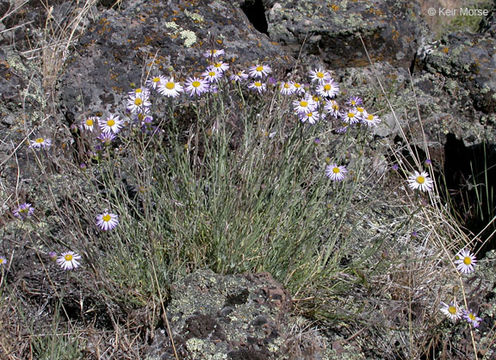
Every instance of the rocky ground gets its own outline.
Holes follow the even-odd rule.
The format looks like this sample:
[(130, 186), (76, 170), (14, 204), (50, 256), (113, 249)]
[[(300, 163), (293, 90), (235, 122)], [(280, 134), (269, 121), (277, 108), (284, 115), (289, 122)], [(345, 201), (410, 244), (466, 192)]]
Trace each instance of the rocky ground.
[[(383, 121), (374, 131), (375, 138), (390, 144), (402, 142), (395, 115), (411, 144), (420, 148), (427, 144), (430, 158), (438, 171), (445, 174), (448, 187), (455, 193), (466, 190), (466, 179), (473, 170), (471, 162), (485, 154), (491, 165), (485, 182), (496, 183), (496, 19), (494, 2), (476, 2), (474, 6), (488, 8), (488, 16), (482, 16), (475, 32), (465, 29), (462, 17), (456, 29), (434, 31), (425, 14), (425, 2), (389, 0), (330, 1), (316, 0), (207, 0), (149, 0), (95, 1), (88, 8), (80, 1), (4, 1), (0, 2), (0, 169), (1, 226), (8, 230), (14, 219), (10, 211), (15, 200), (34, 192), (28, 182), (39, 174), (27, 173), (19, 183), (18, 168), (30, 160), (16, 152), (37, 128), (54, 136), (57, 150), (52, 164), (56, 169), (67, 160), (79, 165), (81, 144), (73, 129), (83, 116), (106, 111), (125, 111), (121, 105), (130, 87), (141, 82), (148, 71), (198, 74), (204, 48), (225, 48), (225, 58), (241, 70), (258, 60), (271, 64), (276, 78), (300, 75), (309, 68), (322, 67), (332, 70), (344, 93), (359, 95), (373, 102)], [(147, 359), (173, 359), (176, 351), (179, 358), (248, 360), (267, 359), (342, 359), (391, 358), (405, 355), (405, 349), (397, 349), (394, 341), (405, 335), (401, 332), (379, 333), (346, 325), (345, 320), (329, 328), (297, 314), (298, 302), (269, 274), (221, 275), (202, 269), (173, 284), (167, 309), (168, 320), (161, 319), (155, 328), (149, 330), (141, 346)], [(490, 359), (496, 351), (485, 337), (494, 327), (495, 296), (493, 243), (483, 247), (486, 253), (482, 274), (473, 284), (478, 299), (472, 306), (484, 310), (486, 315), (475, 340), (488, 346), (478, 357)], [(426, 358), (435, 358), (443, 346), (452, 358), (469, 358), (471, 342), (467, 330), (460, 326), (447, 330), (454, 341), (448, 345), (426, 340)], [(119, 352), (104, 354), (95, 353), (97, 346), (89, 340), (83, 353), (89, 358), (126, 358)], [(22, 282), (32, 258), (26, 258), (26, 264), (17, 263), (12, 269), (14, 282)], [(463, 220), (476, 233), (484, 226), (468, 213)], [(103, 323), (113, 323), (109, 310), (99, 309)], [(374, 164), (390, 156), (385, 145)], [(459, 195), (459, 200), (476, 197), (468, 189), (468, 195)], [(381, 85), (389, 97), (378, 96)], [(44, 294), (32, 293), (43, 304)], [(4, 248), (9, 248), (7, 237), (0, 242)], [(168, 333), (167, 321), (173, 335), (174, 345)], [(444, 2), (434, 2), (436, 8), (444, 6)]]

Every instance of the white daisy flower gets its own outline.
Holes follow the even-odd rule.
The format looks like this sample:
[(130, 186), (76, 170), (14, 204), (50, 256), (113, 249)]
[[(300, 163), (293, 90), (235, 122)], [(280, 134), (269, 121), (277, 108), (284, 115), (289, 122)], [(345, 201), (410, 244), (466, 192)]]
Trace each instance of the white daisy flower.
[(95, 116), (94, 116), (84, 119), (81, 123), (81, 128), (89, 131), (93, 131), (95, 124), (97, 124), (99, 120), (99, 118)]
[(305, 98), (298, 100), (293, 101), (293, 107), (295, 112), (298, 113), (307, 113), (313, 111), (317, 108), (317, 103), (310, 97), (305, 97)]
[(228, 70), (230, 65), (224, 62), (217, 62), (215, 63), (208, 68), (213, 68), (218, 70), (222, 72), (224, 72)]
[(200, 78), (194, 77), (189, 77), (185, 83), (186, 91), (191, 96), (199, 96), (204, 93), (208, 91), (209, 87), (209, 86), (208, 82)]
[(72, 270), (77, 268), (77, 267), (81, 264), (77, 261), (81, 259), (81, 256), (76, 253), (72, 251), (67, 251), (69, 252), (62, 253), (60, 257), (57, 260), (57, 264), (64, 270)]
[(331, 180), (336, 181), (340, 181), (344, 179), (347, 172), (347, 169), (343, 166), (339, 166), (335, 164), (331, 164), (326, 167), (326, 174)]
[(119, 132), (121, 127), (123, 126), (123, 124), (122, 120), (120, 120), (118, 115), (110, 113), (108, 117), (105, 120), (101, 118), (99, 120), (99, 125), (102, 131), (107, 133), (111, 132), (115, 134)]
[(355, 96), (351, 96), (349, 100), (348, 100), (346, 104), (350, 106), (355, 107), (362, 105), (363, 105), (363, 100), (359, 97)]
[(2, 256), (0, 256), (0, 267), (5, 266), (7, 265), (7, 261), (6, 257)]
[(223, 74), (222, 72), (214, 68), (211, 68), (201, 74), (204, 76), (206, 81), (207, 80), (210, 83), (216, 83), (222, 78)]
[(339, 87), (337, 83), (331, 79), (328, 81), (322, 82), (317, 86), (316, 91), (318, 94), (324, 97), (331, 98), (335, 97), (339, 92)]
[(346, 123), (351, 125), (352, 124), (358, 123), (360, 120), (357, 111), (354, 109), (349, 109), (349, 110), (343, 113), (342, 112), (341, 120)]
[(246, 74), (244, 70), (242, 70), (235, 73), (230, 76), (230, 80), (236, 82), (240, 82), (249, 78), (248, 74)]
[(151, 101), (149, 103), (148, 96), (141, 94), (133, 93), (135, 94), (129, 96), (127, 104), (127, 108), (130, 112), (134, 114), (139, 113), (143, 113), (147, 111), (151, 105)]
[(301, 83), (296, 82), (292, 82), (293, 92), (295, 94), (300, 95), (305, 94), (306, 91), (304, 87)]
[(144, 87), (139, 87), (141, 88), (137, 88), (129, 92), (128, 93), (129, 97), (130, 96), (134, 94), (139, 94), (143, 96), (147, 96), (147, 98), (150, 94), (150, 90), (148, 88)]
[(100, 214), (96, 217), (97, 222), (96, 223), (98, 227), (102, 230), (106, 231), (111, 230), (117, 226), (119, 221), (118, 220), (118, 215), (110, 213), (106, 211), (104, 213)]
[(30, 148), (32, 148), (38, 150), (44, 148), (42, 149), (46, 149), (50, 147), (51, 145), (51, 139), (40, 137), (36, 139), (31, 141), (30, 142)]
[(266, 84), (261, 82), (262, 81), (254, 81), (248, 85), (248, 89), (249, 88), (256, 91), (260, 94), (266, 90)]
[(181, 92), (183, 92), (183, 88), (179, 83), (175, 82), (173, 77), (167, 79), (159, 84), (157, 88), (158, 92), (163, 95), (168, 97), (172, 97), (174, 98), (180, 95)]
[(331, 80), (331, 76), (329, 72), (320, 68), (319, 69), (311, 70), (309, 74), (312, 81), (315, 81), (320, 83), (325, 82), (327, 82)]
[(457, 304), (455, 300), (453, 303), (447, 304), (443, 302), (441, 302), (441, 307), (440, 311), (442, 312), (449, 318), (453, 321), (455, 321), (461, 318), (462, 316), (462, 312), (458, 305)]
[(366, 110), (364, 110), (366, 109), (360, 106), (357, 106), (355, 109), (357, 114), (360, 121), (363, 121), (363, 119), (365, 115), (366, 114), (367, 114)]
[(370, 127), (377, 126), (377, 124), (381, 122), (381, 121), (379, 117), (372, 114), (366, 113), (365, 113), (362, 118), (362, 122), (368, 126)]
[(469, 273), (473, 272), (475, 270), (474, 268), (477, 262), (475, 255), (470, 252), (470, 251), (466, 249), (462, 249), (455, 257), (455, 261), (453, 262), (457, 265), (457, 269), (461, 272), (466, 274)]
[(325, 110), (334, 117), (336, 118), (340, 118), (342, 115), (341, 113), (339, 104), (334, 100), (329, 100), (324, 107)]
[[(146, 85), (155, 90), (157, 89), (160, 84), (166, 81), (166, 79), (164, 76), (160, 75), (159, 75), (151, 78), (146, 81)], [(136, 94), (136, 92), (132, 92), (135, 94)], [(139, 93), (142, 95), (143, 95), (143, 93)]]
[(254, 78), (261, 78), (271, 73), (272, 71), (271, 66), (259, 64), (254, 66), (249, 69), (249, 75)]
[(203, 56), (207, 58), (216, 58), (225, 54), (225, 51), (222, 49), (210, 49), (212, 50), (208, 50), (203, 53)]
[(431, 191), (433, 188), (433, 181), (429, 176), (427, 172), (422, 172), (414, 171), (413, 175), (409, 176), (408, 181), (410, 188), (415, 189), (413, 190), (419, 189), (422, 191)]
[(293, 86), (292, 86), (291, 82), (282, 82), (280, 86), (280, 93), (284, 95), (292, 95), (294, 92), (295, 91)]
[(314, 124), (319, 120), (320, 116), (318, 112), (316, 111), (309, 111), (311, 112), (304, 113), (300, 113), (298, 114), (299, 118), (303, 123), (308, 122), (308, 123), (313, 125)]

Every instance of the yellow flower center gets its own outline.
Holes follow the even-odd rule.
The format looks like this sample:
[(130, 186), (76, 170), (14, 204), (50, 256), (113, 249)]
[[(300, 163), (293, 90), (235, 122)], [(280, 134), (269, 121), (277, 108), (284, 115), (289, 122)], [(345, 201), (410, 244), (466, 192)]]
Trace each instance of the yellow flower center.
[(366, 119), (366, 120), (371, 121), (373, 120), (373, 115), (371, 114), (369, 114)]
[(353, 113), (348, 113), (348, 117), (351, 118), (352, 118), (356, 115)]
[(86, 125), (91, 127), (94, 124), (93, 119), (89, 118), (86, 120)]
[(476, 319), (475, 315), (471, 313), (469, 313), (468, 316), (472, 321), (475, 321)]
[(290, 88), (290, 84), (286, 83), (284, 83), (284, 88), (286, 89)]
[(362, 112), (364, 111), (364, 108), (360, 107), (357, 107), (357, 111)]
[(258, 72), (262, 72), (263, 70), (263, 66), (260, 65), (256, 67), (256, 71)]
[(107, 120), (107, 124), (110, 128), (111, 127), (115, 125), (115, 121), (114, 119), (111, 119)]
[(160, 78), (159, 77), (155, 77), (151, 80), (156, 83), (160, 81)]
[(296, 88), (300, 88), (302, 86), (298, 83), (294, 83), (294, 87)]
[(417, 176), (416, 181), (417, 183), (422, 184), (425, 182), (425, 177), (423, 176)]
[(66, 254), (64, 257), (65, 261), (72, 261), (73, 257), (74, 256), (70, 254)]
[(254, 85), (257, 87), (261, 87), (262, 85), (262, 83), (257, 81), (256, 83), (255, 81)]
[(143, 102), (141, 98), (136, 98), (134, 102), (135, 105), (137, 106), (141, 106)]
[(463, 263), (466, 265), (471, 265), (472, 261), (471, 257), (465, 256), (467, 257), (464, 257)]
[(166, 88), (170, 90), (174, 89), (175, 85), (175, 83), (173, 82), (167, 82), (166, 87)]
[(448, 312), (453, 315), (455, 315), (457, 312), (457, 310), (455, 306), (452, 305), (448, 307)]
[(0, 258), (0, 264), (3, 264), (4, 260), (3, 258)]
[(337, 104), (335, 104), (331, 107), (335, 110), (339, 110), (339, 105)]
[(318, 96), (313, 96), (312, 99), (317, 102), (319, 102), (319, 100), (320, 100)]
[(211, 70), (208, 74), (209, 76), (214, 77), (216, 74), (216, 72), (212, 71)]
[(223, 65), (220, 63), (216, 63), (214, 66), (214, 67), (219, 68)]
[(316, 76), (321, 79), (324, 78), (324, 73), (320, 72), (318, 72), (317, 71)]
[(325, 85), (324, 86), (324, 90), (326, 91), (330, 91), (331, 89), (331, 85), (327, 84)]
[(141, 93), (142, 91), (142, 89), (140, 88), (138, 88), (134, 91), (137, 93)]
[(38, 138), (34, 141), (39, 144), (40, 144), (44, 142), (44, 139), (42, 138)]
[(193, 81), (191, 84), (192, 86), (196, 88), (200, 87), (201, 83), (198, 81)]
[(336, 174), (340, 173), (340, 171), (339, 167), (334, 167), (332, 170), (334, 174)]
[(303, 101), (300, 102), (300, 106), (305, 107), (309, 106), (308, 105), (308, 102), (303, 100)]
[(103, 221), (108, 222), (111, 220), (111, 216), (108, 214), (106, 214), (102, 217)]
[(314, 115), (312, 114), (314, 113), (310, 112), (306, 114), (308, 118), (309, 117), (312, 117)]
[(355, 100), (351, 100), (350, 104), (351, 102), (351, 105), (354, 105), (352, 106), (356, 105), (356, 101)]

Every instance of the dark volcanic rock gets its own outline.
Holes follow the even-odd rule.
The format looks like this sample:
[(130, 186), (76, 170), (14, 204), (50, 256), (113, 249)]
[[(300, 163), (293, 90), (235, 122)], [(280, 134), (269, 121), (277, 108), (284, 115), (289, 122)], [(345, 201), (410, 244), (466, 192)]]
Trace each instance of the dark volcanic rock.
[(469, 91), (475, 108), (488, 114), (496, 112), (496, 41), (493, 37), (483, 34), (457, 33), (453, 33), (444, 38), (441, 42), (438, 47), (429, 53), (424, 60), (424, 66), (426, 70), (432, 73), (439, 73), (449, 78), (456, 80)]
[(359, 36), (364, 39), (368, 52), (374, 61), (387, 61), (393, 64), (406, 68), (410, 67), (418, 46), (418, 41), (426, 32), (426, 27), (420, 16), (420, 9), (415, 1), (377, 0), (341, 1), (326, 2), (318, 0), (301, 1), (297, 0), (271, 1), (272, 7), (267, 10), (268, 32), (272, 39), (290, 47), (297, 56), (299, 53), (319, 55), (326, 64), (333, 69), (352, 66), (363, 66), (369, 63)]
[(268, 60), (276, 68), (283, 69), (290, 59), (279, 46), (271, 43), (266, 35), (261, 34), (252, 27), (241, 9), (227, 1), (155, 1), (131, 0), (120, 10), (111, 9), (106, 11), (81, 39), (75, 55), (68, 63), (67, 70), (60, 82), (61, 102), (70, 123), (76, 114), (83, 111), (100, 111), (111, 108), (114, 103), (121, 103), (122, 95), (144, 82), (148, 72), (170, 74), (181, 80), (189, 75), (198, 74), (204, 70), (205, 64), (202, 54), (206, 49), (223, 48), (226, 52), (225, 61), (235, 61), (238, 66), (247, 66), (258, 60)]

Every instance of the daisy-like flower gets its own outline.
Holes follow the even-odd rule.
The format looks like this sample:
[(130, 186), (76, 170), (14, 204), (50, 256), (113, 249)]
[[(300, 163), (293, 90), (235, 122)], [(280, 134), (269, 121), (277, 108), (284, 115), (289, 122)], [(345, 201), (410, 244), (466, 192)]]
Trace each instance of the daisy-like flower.
[(305, 97), (305, 98), (298, 100), (293, 101), (293, 105), (295, 113), (307, 113), (313, 111), (317, 108), (317, 103), (310, 97)]
[(235, 73), (230, 76), (230, 80), (236, 82), (240, 82), (249, 78), (248, 74), (246, 74), (244, 70), (241, 70)]
[(222, 72), (224, 72), (228, 70), (229, 68), (229, 64), (225, 63), (226, 62), (219, 61), (210, 66), (209, 68), (213, 68), (218, 70)]
[(337, 83), (331, 79), (327, 81), (322, 82), (317, 86), (316, 91), (318, 94), (324, 97), (331, 98), (335, 97), (339, 92), (339, 87)]
[(51, 261), (56, 262), (57, 260), (57, 253), (54, 251), (50, 251), (48, 255), (48, 257), (49, 257)]
[(130, 112), (134, 114), (139, 113), (143, 113), (147, 111), (151, 105), (149, 101), (147, 96), (140, 94), (135, 94), (129, 96), (127, 104), (127, 108)]
[(100, 214), (96, 217), (97, 222), (96, 223), (98, 227), (102, 230), (106, 231), (114, 229), (118, 224), (118, 215), (110, 213), (106, 211), (104, 213)]
[(410, 188), (415, 189), (413, 190), (419, 189), (422, 191), (431, 191), (433, 188), (433, 181), (429, 176), (427, 172), (422, 172), (414, 171), (414, 174), (408, 177), (408, 181)]
[(357, 114), (360, 121), (363, 121), (364, 116), (367, 114), (366, 109), (360, 106), (357, 106), (355, 109)]
[(303, 84), (296, 82), (292, 82), (291, 85), (292, 85), (293, 93), (298, 95), (302, 95), (305, 94), (306, 91), (303, 85)]
[(352, 96), (347, 102), (346, 104), (352, 107), (355, 107), (363, 105), (363, 102), (361, 98), (356, 96)]
[(208, 82), (200, 78), (194, 77), (189, 77), (185, 83), (185, 87), (186, 91), (191, 97), (197, 95), (195, 96), (199, 96), (204, 93), (208, 91), (209, 86)]
[(331, 80), (331, 76), (329, 72), (320, 68), (319, 69), (311, 70), (309, 74), (312, 81), (315, 81), (320, 83), (327, 82)]
[(103, 144), (104, 145), (109, 146), (116, 137), (114, 134), (115, 133), (107, 132), (102, 132), (98, 137), (98, 138)]
[(212, 50), (208, 50), (203, 53), (203, 56), (207, 58), (216, 58), (225, 54), (225, 51), (222, 49), (210, 49)]
[(284, 95), (292, 95), (294, 92), (295, 91), (293, 86), (292, 86), (291, 82), (282, 82), (280, 86), (280, 93)]
[(30, 141), (30, 148), (32, 148), (38, 150), (44, 148), (42, 149), (46, 149), (50, 147), (51, 145), (51, 139), (40, 137), (32, 141)]
[(331, 180), (336, 181), (340, 181), (344, 179), (347, 172), (347, 169), (343, 166), (339, 166), (336, 164), (331, 164), (326, 167), (326, 174)]
[(115, 134), (119, 132), (123, 124), (122, 120), (120, 120), (118, 115), (110, 113), (108, 117), (105, 119), (99, 119), (99, 125), (101, 129), (104, 133), (109, 133), (111, 132)]
[(206, 81), (211, 84), (214, 83), (216, 83), (222, 78), (223, 74), (224, 73), (214, 68), (211, 68), (201, 74), (205, 77)]
[(449, 318), (453, 321), (455, 321), (461, 318), (462, 316), (462, 312), (458, 305), (457, 304), (455, 300), (453, 303), (447, 304), (443, 302), (441, 302), (441, 307), (440, 311), (442, 312)]
[(249, 69), (249, 75), (254, 78), (261, 78), (271, 73), (272, 71), (271, 67), (267, 65), (257, 64)]
[(473, 324), (471, 325), (475, 328), (479, 327), (480, 323), (482, 320), (482, 319), (469, 309), (468, 312), (466, 309), (463, 313), (463, 316), (468, 323)]
[(316, 123), (319, 120), (320, 116), (318, 112), (316, 111), (309, 111), (311, 112), (304, 113), (300, 113), (298, 114), (300, 121), (304, 123), (307, 122), (312, 125)]
[(72, 251), (68, 251), (61, 254), (61, 255), (57, 260), (57, 264), (64, 270), (72, 270), (77, 268), (80, 264), (78, 260), (82, 257), (78, 254)]
[(13, 210), (13, 215), (18, 218), (22, 220), (26, 219), (28, 217), (32, 216), (33, 212), (34, 214), (34, 209), (31, 205), (30, 203), (22, 203), (18, 208)]
[(477, 262), (475, 255), (470, 252), (470, 251), (466, 249), (462, 249), (455, 257), (455, 261), (453, 262), (457, 265), (457, 269), (461, 272), (466, 274), (469, 273), (473, 272), (475, 270), (474, 268)]
[(351, 125), (352, 124), (358, 123), (360, 120), (357, 111), (354, 109), (349, 109), (349, 110), (343, 113), (341, 117), (341, 120), (346, 123)]
[[(148, 88), (144, 87), (139, 87), (141, 88), (137, 88), (129, 92), (128, 93), (129, 97), (130, 96), (134, 94), (140, 94), (140, 95), (148, 97), (150, 95), (150, 91)], [(158, 83), (157, 87), (159, 85)], [(165, 81), (165, 78), (164, 79)]]
[(94, 116), (84, 119), (81, 123), (81, 128), (89, 131), (93, 131), (95, 124), (97, 124), (99, 120), (99, 118), (95, 116)]
[(266, 84), (261, 82), (261, 81), (256, 80), (248, 85), (248, 89), (249, 88), (255, 91), (256, 91), (260, 94), (266, 90)]
[(7, 265), (7, 261), (6, 257), (2, 256), (0, 256), (0, 267), (5, 266)]
[(370, 127), (377, 126), (377, 124), (381, 122), (380, 118), (379, 117), (372, 114), (370, 114), (366, 112), (363, 116), (362, 119), (362, 123), (363, 123)]
[(336, 118), (340, 118), (342, 116), (341, 113), (339, 104), (334, 100), (329, 100), (324, 107), (325, 110), (334, 117)]
[(157, 88), (158, 92), (163, 95), (168, 97), (172, 97), (174, 98), (180, 95), (180, 94), (183, 90), (183, 88), (179, 83), (175, 82), (173, 77), (167, 79), (159, 84)]
[[(151, 78), (146, 81), (146, 85), (155, 90), (157, 89), (160, 84), (161, 83), (166, 81), (166, 79), (165, 77), (161, 75), (158, 75)], [(133, 94), (136, 94), (134, 91)]]

